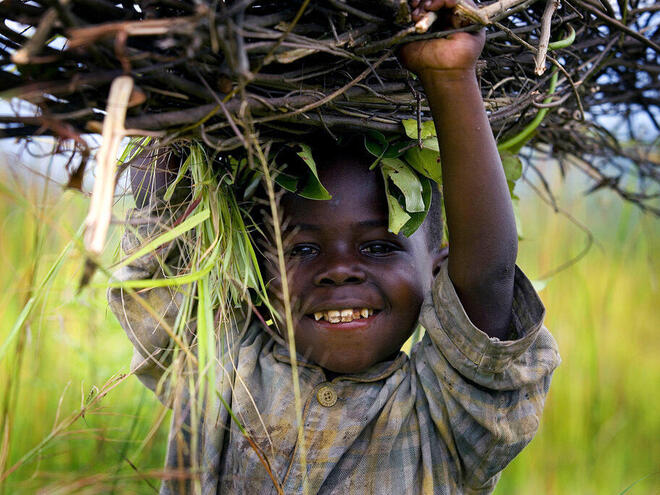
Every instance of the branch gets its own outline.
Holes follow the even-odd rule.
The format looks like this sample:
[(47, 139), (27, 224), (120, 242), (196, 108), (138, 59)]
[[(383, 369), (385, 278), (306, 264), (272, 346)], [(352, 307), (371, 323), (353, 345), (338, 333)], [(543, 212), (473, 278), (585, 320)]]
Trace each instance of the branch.
[(546, 55), (550, 38), (552, 18), (560, 4), (560, 0), (547, 0), (546, 6), (541, 21), (541, 35), (539, 41), (538, 51), (536, 55), (535, 64), (535, 73), (540, 76), (545, 72)]

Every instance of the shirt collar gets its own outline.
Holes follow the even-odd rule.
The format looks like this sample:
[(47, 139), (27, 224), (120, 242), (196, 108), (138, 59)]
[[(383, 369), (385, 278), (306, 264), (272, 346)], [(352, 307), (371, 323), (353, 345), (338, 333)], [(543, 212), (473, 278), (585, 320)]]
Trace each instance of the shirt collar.
[[(408, 357), (403, 351), (399, 351), (396, 357), (392, 360), (377, 363), (361, 373), (341, 375), (335, 378), (333, 381), (339, 381), (344, 380), (358, 382), (373, 382), (386, 379), (403, 366), (407, 362)], [(290, 354), (288, 348), (275, 341), (273, 349), (273, 355), (276, 360), (284, 363), (291, 364)], [(306, 359), (296, 352), (297, 362), (299, 366), (315, 370), (323, 373), (322, 367)]]

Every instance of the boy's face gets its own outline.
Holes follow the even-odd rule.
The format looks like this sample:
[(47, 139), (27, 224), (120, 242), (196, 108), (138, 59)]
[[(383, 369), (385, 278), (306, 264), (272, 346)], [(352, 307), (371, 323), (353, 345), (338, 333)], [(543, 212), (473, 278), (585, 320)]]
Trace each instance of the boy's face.
[[(411, 238), (388, 232), (388, 212), (382, 176), (350, 156), (320, 168), (321, 181), (334, 197), (327, 201), (308, 200), (292, 194), (286, 195), (282, 202), (289, 235), (285, 247), (287, 259), (287, 275), (293, 311), (296, 350), (300, 353), (328, 370), (339, 373), (359, 372), (394, 355), (411, 334), (416, 325), (425, 292), (430, 286), (433, 266), (423, 229), (419, 229)], [(273, 287), (277, 293), (282, 289), (278, 273), (273, 273)]]

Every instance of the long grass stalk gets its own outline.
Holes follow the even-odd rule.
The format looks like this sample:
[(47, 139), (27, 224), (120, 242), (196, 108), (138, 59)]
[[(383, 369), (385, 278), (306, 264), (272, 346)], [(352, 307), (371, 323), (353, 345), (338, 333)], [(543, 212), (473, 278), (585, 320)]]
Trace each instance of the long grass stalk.
[(302, 413), (303, 408), (299, 380), (291, 302), (284, 253), (279, 211), (272, 178), (270, 172), (268, 161), (262, 150), (258, 141), (254, 140), (253, 148), (256, 152), (262, 170), (268, 196), (271, 215), (273, 219), (274, 238), (276, 245), (277, 259), (281, 280), (282, 295), (284, 306), (284, 314), (292, 372), (292, 377), (298, 436), (297, 443), (297, 449), (300, 453), (300, 457), (302, 476), (302, 490), (304, 494), (308, 494), (308, 480), (306, 474), (306, 451)]
[(62, 434), (81, 417), (86, 413), (94, 406), (98, 404), (103, 397), (113, 390), (130, 376), (130, 374), (125, 374), (109, 380), (98, 392), (92, 396), (88, 402), (81, 405), (80, 409), (54, 426), (49, 433), (36, 445), (22, 456), (8, 469), (0, 474), (0, 485), (15, 471), (38, 455), (53, 439)]
[[(9, 334), (0, 347), (0, 363), (8, 351), (11, 345), (16, 338), (35, 307), (43, 295), (45, 287), (56, 277), (64, 261), (70, 252), (75, 243), (74, 241), (70, 241), (62, 251), (56, 260), (51, 266), (39, 285), (33, 292), (33, 296), (29, 298), (11, 329)], [(79, 238), (83, 231), (81, 226), (76, 235)]]
[(209, 218), (210, 213), (209, 210), (202, 210), (184, 221), (177, 226), (169, 230), (147, 243), (135, 252), (117, 264), (114, 268), (117, 269), (127, 265), (143, 256), (172, 241), (184, 234), (186, 232), (194, 228)]

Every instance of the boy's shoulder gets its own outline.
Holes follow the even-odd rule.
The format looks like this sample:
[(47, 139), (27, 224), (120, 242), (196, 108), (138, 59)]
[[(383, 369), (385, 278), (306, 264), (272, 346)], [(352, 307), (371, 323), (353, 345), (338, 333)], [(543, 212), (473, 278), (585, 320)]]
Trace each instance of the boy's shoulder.
[(545, 307), (530, 281), (520, 269), (516, 267), (510, 331), (510, 340), (501, 340), (495, 337), (490, 337), (475, 326), (466, 313), (452, 283), (445, 263), (441, 268), (420, 311), (420, 321), (444, 359), (467, 378), (485, 386), (501, 389), (515, 388), (539, 379), (542, 375), (551, 374), (560, 362), (557, 343), (548, 330), (543, 326)]

